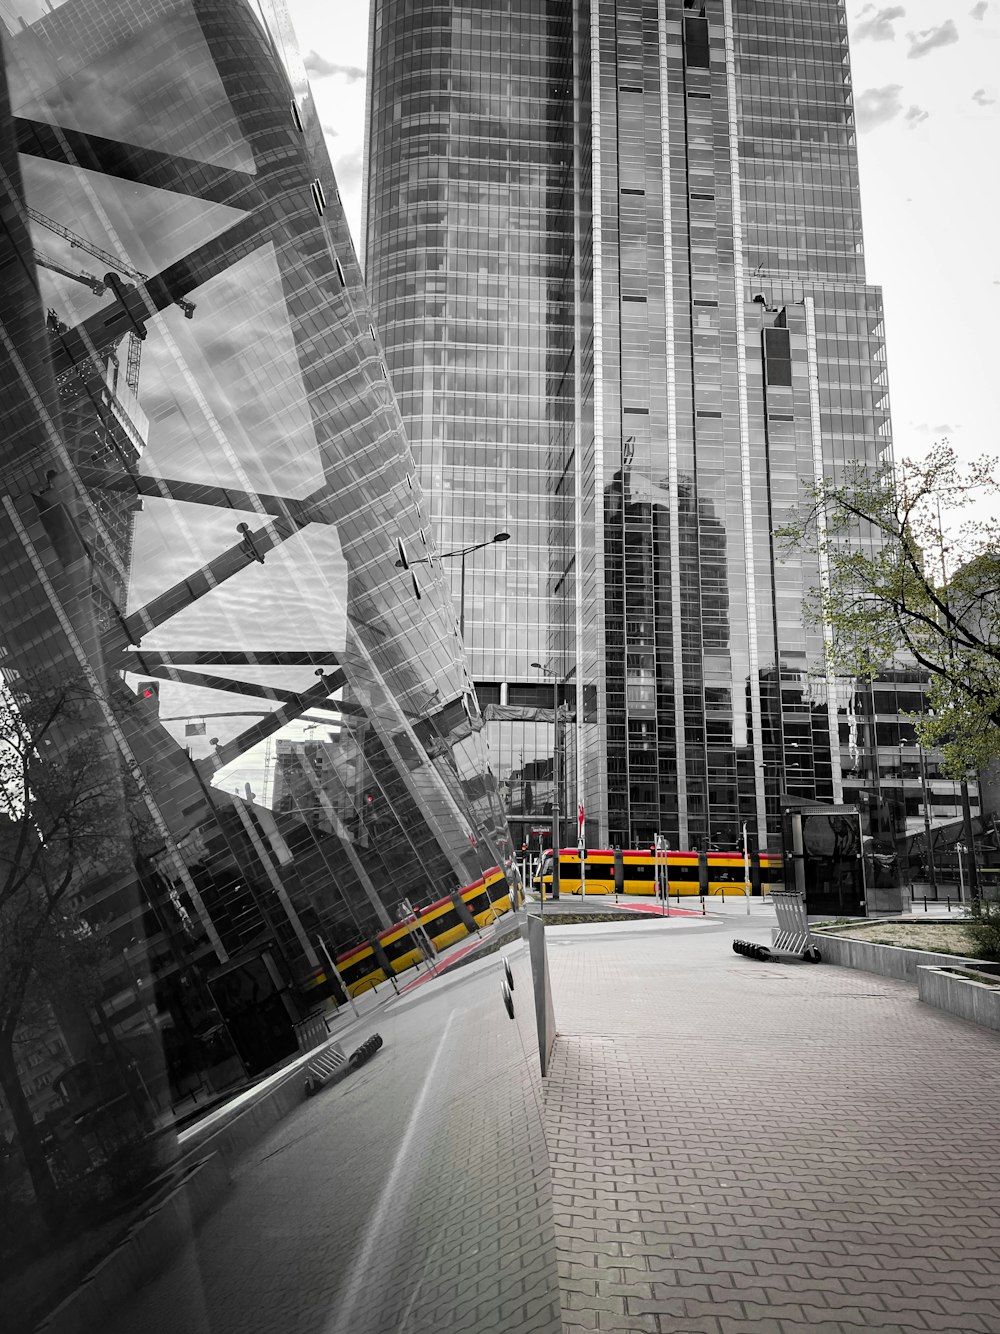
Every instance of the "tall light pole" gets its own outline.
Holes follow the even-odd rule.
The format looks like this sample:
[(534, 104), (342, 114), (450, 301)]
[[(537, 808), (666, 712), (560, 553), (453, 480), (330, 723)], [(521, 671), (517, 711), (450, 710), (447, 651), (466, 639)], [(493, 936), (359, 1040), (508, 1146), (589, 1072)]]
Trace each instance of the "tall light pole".
[[(972, 818), (967, 769), (961, 781), (961, 796), (964, 839), (968, 849), (970, 859), (968, 865), (969, 894), (974, 905), (979, 899), (979, 886), (978, 869), (976, 864), (975, 839)], [(949, 580), (946, 557), (947, 548), (945, 544), (941, 512), (940, 495), (937, 499), (938, 530), (941, 546), (941, 567), (943, 600), (946, 619), (946, 629), (949, 635), (949, 660), (954, 664), (954, 646), (952, 618), (950, 602)], [(961, 874), (961, 860), (963, 854), (959, 853), (959, 869)]]
[(510, 540), (511, 534), (502, 530), (488, 540), (459, 549), (438, 553), (436, 557), (426, 556), (410, 559), (402, 556), (395, 563), (396, 568), (406, 569), (417, 564), (430, 563), (435, 559), (444, 560), (454, 558), (461, 558), (460, 587), (460, 608), (459, 623), (460, 635), (464, 643), (465, 633), (465, 589), (466, 559), (468, 555), (493, 545)]
[[(561, 837), (560, 832), (560, 805), (561, 801), (560, 782), (559, 725), (559, 688), (562, 682), (556, 673), (542, 663), (532, 661), (531, 666), (551, 678), (553, 686), (553, 787), (552, 810), (552, 844), (553, 860), (552, 883), (552, 900), (557, 901), (560, 896), (560, 877), (559, 854)], [(544, 880), (541, 884), (542, 901), (544, 905)]]
[(927, 856), (927, 867), (929, 880), (936, 901), (938, 896), (936, 866), (933, 849), (928, 780), (924, 750), (920, 740), (916, 739), (914, 743), (917, 747), (921, 782), (923, 815)]

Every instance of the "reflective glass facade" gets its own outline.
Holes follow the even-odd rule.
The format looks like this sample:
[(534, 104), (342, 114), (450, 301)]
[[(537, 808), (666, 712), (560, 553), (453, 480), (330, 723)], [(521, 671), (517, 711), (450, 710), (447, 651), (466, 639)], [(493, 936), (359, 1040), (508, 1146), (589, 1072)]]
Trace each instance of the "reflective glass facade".
[(25, 513), (10, 517), (7, 558), (12, 567), (42, 514), (61, 559), (91, 590), (93, 626), (82, 619), (72, 641), (39, 644), (38, 624), (60, 592), (48, 583), (7, 617), (7, 660), (35, 669), (81, 656), (113, 682), (153, 681), (156, 741), (225, 806), (233, 790), (267, 808), (285, 724), (296, 737), (317, 720), (326, 740), (330, 812), (317, 822), (334, 843), (352, 849), (347, 872), (387, 895), (443, 891), (503, 859), (505, 834), (443, 581), (435, 569), (421, 571), (418, 590), (395, 566), (398, 547), (425, 550), (430, 530), (343, 217), (295, 57), (279, 58), (266, 31), (245, 7), (175, 4), (138, 26), (129, 7), (68, 2), (8, 37), (12, 130), (20, 154), (9, 184), (24, 190), (27, 234), (19, 238), (47, 324), (35, 338), (39, 372), (48, 371), (53, 460), (36, 450), (13, 464)]
[[(509, 607), (466, 606), (476, 681), (520, 681), (526, 640), (573, 677), (579, 705), (566, 754), (568, 817), (586, 803), (589, 840), (640, 846), (662, 832), (673, 847), (734, 849), (744, 836), (761, 848), (780, 845), (779, 795), (838, 802), (870, 783), (872, 763), (840, 746), (837, 717), (854, 706), (827, 673), (822, 633), (803, 627), (803, 604), (823, 573), (808, 557), (782, 562), (771, 535), (809, 482), (855, 459), (877, 462), (891, 449), (880, 292), (865, 282), (846, 21), (838, 0), (745, 5), (733, 0), (617, 0), (494, 8), (381, 0), (374, 4), (366, 264), (391, 366), (405, 376), (400, 405), (420, 444), (416, 457), (443, 543), (469, 541), (503, 498), (521, 527), (505, 558), (532, 551), (548, 575), (538, 612), (512, 592)], [(538, 348), (568, 375), (547, 391), (548, 472), (484, 474), (469, 470), (476, 430), (491, 420), (488, 346), (504, 361)], [(467, 298), (468, 275), (515, 272), (526, 237), (549, 236), (566, 280), (514, 319), (479, 289), (458, 342), (448, 311)], [(448, 366), (455, 356), (469, 364), (478, 393), (451, 394)], [(572, 354), (554, 357), (551, 299), (561, 301)], [(465, 225), (464, 180), (477, 181), (482, 233)], [(548, 189), (533, 196), (530, 217), (510, 209), (546, 169)], [(547, 64), (546, 96), (517, 100)], [(501, 776), (519, 777), (518, 759), (502, 751)], [(454, 429), (462, 433), (451, 448), (428, 437)], [(565, 394), (573, 397), (572, 423), (560, 429)], [(423, 251), (437, 255), (433, 273), (420, 268)], [(537, 486), (548, 486), (548, 504), (535, 505)]]
[[(379, 3), (372, 4), (369, 160), (365, 206), (366, 276), (437, 541), (445, 553), (509, 531), (510, 541), (470, 555), (464, 563), (445, 558), (456, 605), (463, 605), (470, 666), (488, 716), (491, 747), (516, 836), (545, 821), (552, 804), (552, 687), (533, 662), (564, 678), (577, 663), (572, 622), (561, 633), (552, 616), (573, 573), (573, 478), (565, 476), (575, 438), (578, 174), (573, 107), (573, 45), (579, 19), (566, 4), (450, 5)], [(572, 755), (567, 768), (567, 809), (572, 809)], [(560, 694), (571, 702), (576, 690), (572, 679)]]
[[(518, 898), (506, 881), (512, 850), (446, 579), (290, 24), (282, 5), (231, 0), (21, 0), (0, 6), (0, 273), (0, 450), (2, 454), (0, 763), (6, 802), (0, 818), (0, 1128), (16, 1145), (0, 1186), (21, 1191), (32, 1228), (31, 1186), (50, 1223), (108, 1192), (115, 1140), (144, 1145), (192, 1095), (212, 1097), (275, 1068), (313, 1040), (310, 1015), (346, 1009), (330, 958), (362, 945), (391, 971), (376, 936), (400, 921), (401, 905), (439, 902), (498, 867), (493, 902)], [(343, 1230), (325, 1254), (321, 1300), (345, 1328), (388, 1329), (406, 1314), (424, 1327), (461, 1328), (453, 1307), (461, 1299), (472, 1328), (512, 1328), (509, 1308), (478, 1272), (489, 1306), (448, 1276), (447, 1209), (443, 1160), (471, 1135), (461, 1157), (515, 1119), (542, 1153), (529, 975), (522, 972), (522, 1015), (510, 1026), (493, 977), (469, 980), (460, 1000), (380, 1027), (405, 1053), (382, 1068), (377, 1117), (358, 1104), (337, 1129)], [(558, 1328), (558, 1300), (543, 1261), (552, 1218), (539, 1163), (528, 1153), (483, 1189), (477, 1232), (504, 1226), (500, 1193), (535, 1222), (512, 1247), (531, 1246), (543, 1276), (532, 1295), (518, 1288), (518, 1328)], [(184, 1151), (166, 1132), (136, 1159), (160, 1168)], [(376, 1228), (381, 1190), (402, 1204), (390, 1238)], [(157, 1304), (121, 1327), (154, 1329), (175, 1315)], [(277, 1261), (262, 1255), (245, 1291), (272, 1280)], [(47, 792), (47, 807), (25, 819), (23, 794)], [(17, 738), (24, 740), (24, 774), (11, 773)], [(453, 907), (460, 935), (477, 924)], [(88, 979), (71, 1004), (68, 979)], [(428, 1067), (444, 1080), (429, 1093)]]

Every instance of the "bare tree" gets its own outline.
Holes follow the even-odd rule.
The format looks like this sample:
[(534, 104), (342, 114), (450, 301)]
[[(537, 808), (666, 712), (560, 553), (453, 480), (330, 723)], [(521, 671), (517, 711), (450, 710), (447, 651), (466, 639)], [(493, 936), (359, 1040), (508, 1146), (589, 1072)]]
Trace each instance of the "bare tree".
[(0, 693), (0, 1083), (43, 1217), (52, 1225), (58, 1218), (54, 1187), (43, 1146), (16, 1067), (15, 1039), (23, 1024), (94, 961), (96, 940), (75, 909), (76, 898), (92, 881), (127, 869), (133, 864), (133, 836), (121, 767), (101, 726), (102, 716), (91, 688), (80, 679), (19, 681)]

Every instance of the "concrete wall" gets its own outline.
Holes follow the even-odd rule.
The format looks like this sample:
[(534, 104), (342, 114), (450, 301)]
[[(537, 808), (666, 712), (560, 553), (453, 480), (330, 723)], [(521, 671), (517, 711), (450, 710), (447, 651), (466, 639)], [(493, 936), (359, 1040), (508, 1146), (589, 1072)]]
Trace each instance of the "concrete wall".
[(922, 966), (917, 969), (918, 998), (922, 1001), (964, 1019), (1000, 1032), (1000, 988), (942, 971), (938, 967)]
[[(262, 1095), (233, 1117), (219, 1125), (199, 1125), (180, 1135), (180, 1148), (185, 1159), (195, 1150), (200, 1154), (215, 1153), (231, 1167), (239, 1158), (295, 1107), (305, 1099), (306, 1070), (303, 1066)], [(313, 1054), (318, 1054), (321, 1049), (317, 1048)]]
[(920, 965), (938, 966), (951, 965), (974, 967), (975, 961), (963, 957), (875, 944), (868, 941), (842, 936), (830, 936), (823, 933), (813, 933), (810, 938), (820, 951), (824, 963), (834, 964), (914, 983), (917, 979), (917, 970)]

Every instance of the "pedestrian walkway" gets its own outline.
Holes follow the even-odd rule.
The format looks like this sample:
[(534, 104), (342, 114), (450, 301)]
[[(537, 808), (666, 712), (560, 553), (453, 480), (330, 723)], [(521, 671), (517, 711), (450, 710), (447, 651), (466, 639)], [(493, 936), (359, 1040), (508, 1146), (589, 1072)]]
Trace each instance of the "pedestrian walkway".
[(391, 996), (351, 1024), (351, 1048), (378, 1027), (386, 1042), (376, 1057), (343, 1083), (301, 1104), (232, 1165), (233, 1186), (158, 1275), (115, 1306), (101, 1334), (287, 1334), (557, 1334), (654, 1334), (857, 1334), (857, 1330), (1000, 1332), (1000, 1182), (995, 1113), (1000, 1093), (1000, 1036), (919, 1004), (912, 986), (837, 967), (755, 962), (732, 953), (733, 937), (769, 941), (773, 906), (728, 902), (707, 916), (550, 926), (546, 933), (559, 1034), (543, 1095), (539, 1093), (529, 966), (521, 950), (509, 950), (517, 1023), (509, 1024), (501, 998), (503, 958), (489, 954), (407, 996)]
[(546, 1124), (551, 1158), (565, 1330), (655, 1334), (857, 1334), (858, 1328), (995, 1334), (1000, 1328), (1000, 1160), (997, 1153), (996, 1110), (1000, 1093), (1000, 1036), (920, 1005), (911, 986), (836, 967), (756, 963), (731, 953), (732, 935), (768, 940), (763, 916), (748, 933), (746, 919), (729, 913), (715, 928), (591, 936), (556, 928), (548, 938), (559, 1035), (546, 1092)]

